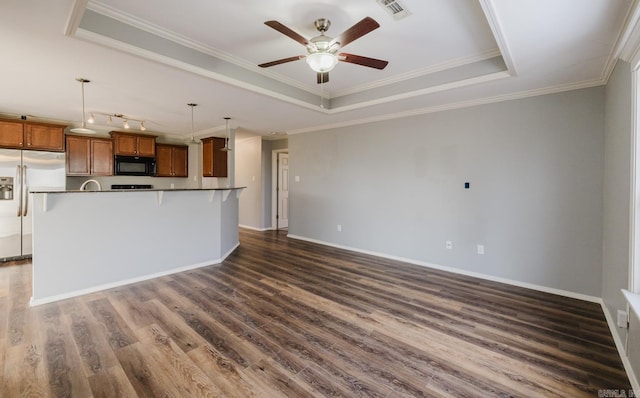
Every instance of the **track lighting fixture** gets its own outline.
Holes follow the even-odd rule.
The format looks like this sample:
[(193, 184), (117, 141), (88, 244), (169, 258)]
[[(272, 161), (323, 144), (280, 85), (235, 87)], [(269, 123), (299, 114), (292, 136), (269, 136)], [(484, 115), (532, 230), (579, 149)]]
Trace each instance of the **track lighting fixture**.
[(89, 123), (95, 123), (96, 115), (106, 117), (106, 124), (111, 125), (113, 122), (113, 118), (116, 118), (122, 120), (122, 127), (125, 129), (130, 129), (131, 127), (130, 122), (136, 122), (139, 126), (139, 130), (146, 131), (146, 126), (144, 125), (145, 121), (131, 118), (122, 114), (115, 113), (111, 114), (98, 112), (94, 112), (90, 114)]

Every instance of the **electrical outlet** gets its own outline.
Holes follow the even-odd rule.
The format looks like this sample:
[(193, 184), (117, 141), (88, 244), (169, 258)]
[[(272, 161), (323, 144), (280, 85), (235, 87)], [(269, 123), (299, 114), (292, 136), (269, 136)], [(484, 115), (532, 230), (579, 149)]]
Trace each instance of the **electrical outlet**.
[(300, 182), (300, 176), (295, 176), (294, 179), (295, 182)]
[(337, 226), (337, 231), (340, 232), (342, 231), (342, 227), (339, 223)]
[(485, 255), (485, 249), (484, 245), (480, 244), (478, 244), (477, 247), (477, 254), (483, 255), (484, 253)]
[(448, 240), (445, 242), (445, 246), (447, 250), (448, 248), (450, 251), (453, 247), (452, 241)]
[(627, 328), (628, 326), (628, 313), (622, 310), (618, 310), (617, 313), (617, 326), (621, 328)]

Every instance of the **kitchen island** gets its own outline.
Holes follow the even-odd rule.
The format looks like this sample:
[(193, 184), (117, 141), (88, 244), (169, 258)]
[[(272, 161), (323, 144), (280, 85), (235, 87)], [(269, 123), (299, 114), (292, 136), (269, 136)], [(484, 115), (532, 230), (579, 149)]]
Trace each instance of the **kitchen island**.
[(33, 191), (33, 287), (31, 305), (37, 305), (173, 273), (219, 263), (238, 246), (238, 199), (243, 187), (232, 188), (203, 189), (79, 191)]

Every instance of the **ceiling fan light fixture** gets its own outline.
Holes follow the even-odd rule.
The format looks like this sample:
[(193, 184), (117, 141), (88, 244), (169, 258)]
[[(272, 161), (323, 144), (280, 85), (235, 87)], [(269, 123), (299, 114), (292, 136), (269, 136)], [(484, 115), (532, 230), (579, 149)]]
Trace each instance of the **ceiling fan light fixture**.
[(306, 61), (312, 70), (321, 73), (329, 72), (335, 67), (338, 62), (338, 59), (336, 55), (331, 53), (325, 52), (318, 52), (310, 54), (306, 57)]

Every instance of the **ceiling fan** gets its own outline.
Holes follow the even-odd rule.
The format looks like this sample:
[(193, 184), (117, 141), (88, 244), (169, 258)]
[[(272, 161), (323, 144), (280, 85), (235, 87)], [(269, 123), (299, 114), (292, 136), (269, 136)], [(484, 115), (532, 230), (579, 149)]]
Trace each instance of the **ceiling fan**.
[(277, 21), (273, 20), (264, 22), (266, 25), (289, 37), (305, 46), (308, 54), (285, 58), (261, 64), (257, 66), (264, 68), (299, 60), (305, 59), (311, 68), (317, 72), (317, 84), (329, 82), (329, 73), (339, 61), (351, 63), (382, 70), (387, 66), (388, 61), (371, 58), (347, 53), (337, 53), (341, 48), (376, 29), (380, 26), (375, 20), (370, 17), (366, 17), (334, 39), (325, 35), (331, 24), (328, 19), (321, 18), (316, 20), (314, 24), (320, 35), (309, 40)]

